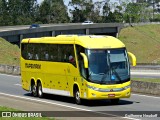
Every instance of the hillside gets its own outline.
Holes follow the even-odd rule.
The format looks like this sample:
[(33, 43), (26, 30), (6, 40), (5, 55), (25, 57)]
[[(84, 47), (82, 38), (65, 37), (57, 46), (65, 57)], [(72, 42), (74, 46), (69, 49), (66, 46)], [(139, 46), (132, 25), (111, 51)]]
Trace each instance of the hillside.
[(16, 45), (14, 45), (1, 38), (0, 39), (0, 64), (16, 65), (20, 66), (19, 65), (20, 61), (19, 56), (20, 58), (20, 50), (18, 46)]
[[(126, 46), (128, 51), (129, 51), (135, 54), (137, 58), (137, 62), (140, 63), (160, 63), (160, 25), (146, 25), (142, 26), (138, 26), (123, 28), (120, 32), (119, 38)], [(0, 39), (0, 64), (19, 65), (20, 60), (19, 62), (20, 52), (19, 47), (16, 45), (14, 45), (1, 38)]]
[(127, 50), (135, 54), (137, 58), (137, 63), (160, 63), (160, 24), (158, 25), (148, 25), (140, 26), (128, 27), (121, 30), (119, 37), (120, 40), (124, 42), (127, 48)]

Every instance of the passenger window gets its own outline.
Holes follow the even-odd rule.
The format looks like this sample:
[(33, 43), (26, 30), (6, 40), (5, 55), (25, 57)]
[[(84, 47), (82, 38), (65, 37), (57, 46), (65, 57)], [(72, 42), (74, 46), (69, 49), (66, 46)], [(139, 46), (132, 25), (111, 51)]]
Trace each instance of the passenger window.
[(61, 62), (68, 62), (74, 65), (75, 67), (76, 65), (76, 61), (74, 51), (74, 46), (70, 44), (59, 44), (58, 47), (58, 61)]
[(58, 60), (58, 45), (52, 44), (54, 45), (50, 45), (49, 49), (49, 53), (50, 61), (52, 61), (57, 62)]
[(22, 44), (21, 47), (21, 54), (24, 59), (27, 59), (27, 52), (28, 54), (27, 50), (28, 52), (27, 45), (28, 44)]
[(40, 45), (38, 44), (33, 44), (34, 46), (34, 50), (33, 59), (36, 60), (40, 60)]
[(28, 51), (27, 58), (30, 60), (32, 60), (34, 55), (34, 48), (33, 44), (28, 44)]

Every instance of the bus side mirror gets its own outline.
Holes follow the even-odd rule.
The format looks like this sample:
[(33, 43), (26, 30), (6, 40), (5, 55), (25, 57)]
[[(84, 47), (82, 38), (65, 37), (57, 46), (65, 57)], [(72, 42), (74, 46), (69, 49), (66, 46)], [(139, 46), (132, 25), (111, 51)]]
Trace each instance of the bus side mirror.
[(80, 53), (80, 54), (83, 58), (84, 64), (84, 68), (88, 68), (88, 61), (87, 57), (84, 53)]
[(132, 66), (136, 66), (136, 58), (134, 54), (130, 52), (128, 52), (128, 54), (130, 57), (132, 61)]

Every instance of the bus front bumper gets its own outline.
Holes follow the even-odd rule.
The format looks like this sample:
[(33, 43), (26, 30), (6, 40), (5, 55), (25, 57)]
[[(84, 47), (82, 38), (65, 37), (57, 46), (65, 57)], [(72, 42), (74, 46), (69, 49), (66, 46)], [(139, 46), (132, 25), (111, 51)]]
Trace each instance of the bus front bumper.
[(82, 98), (87, 99), (94, 100), (98, 99), (96, 100), (100, 99), (98, 100), (103, 99), (110, 99), (125, 98), (129, 98), (131, 94), (131, 89), (129, 88), (127, 89), (122, 91), (114, 92), (102, 92), (89, 89), (88, 88), (88, 92), (86, 94), (85, 92), (83, 96), (85, 96)]

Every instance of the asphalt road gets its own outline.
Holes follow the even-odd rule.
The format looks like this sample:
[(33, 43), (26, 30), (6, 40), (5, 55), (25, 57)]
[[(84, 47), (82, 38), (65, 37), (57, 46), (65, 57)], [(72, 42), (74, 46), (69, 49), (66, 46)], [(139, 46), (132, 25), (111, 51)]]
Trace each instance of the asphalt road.
[(131, 70), (131, 78), (160, 78), (160, 70), (143, 70), (140, 69), (136, 70)]
[[(30, 29), (30, 25), (18, 25), (16, 26), (0, 26), (0, 32), (7, 31), (17, 30)], [(74, 25), (81, 25), (81, 23), (67, 23), (65, 24), (40, 24), (40, 28), (45, 27), (59, 26), (63, 26)], [(33, 27), (32, 29), (34, 29)]]
[[(84, 118), (87, 119), (93, 119), (91, 120), (98, 119), (105, 119), (106, 116), (110, 119), (130, 119), (134, 120), (138, 119), (147, 120), (159, 120), (160, 118), (160, 97), (148, 96), (144, 95), (132, 94), (131, 98), (127, 99), (121, 99), (119, 105), (111, 105), (109, 101), (105, 100), (101, 101), (92, 101), (86, 102), (85, 101), (83, 105), (75, 105), (72, 98), (52, 95), (47, 95), (43, 98), (42, 99), (33, 97), (26, 91), (24, 91), (21, 87), (20, 76), (14, 76), (10, 75), (0, 74), (0, 105), (3, 106), (13, 107), (14, 108), (25, 111), (47, 111), (49, 112), (43, 114), (47, 114), (52, 115), (54, 114), (57, 117), (64, 117), (64, 119), (72, 119), (70, 117), (86, 117)], [(151, 114), (156, 116), (151, 118), (146, 116), (146, 115), (150, 115), (151, 116)], [(59, 114), (54, 113), (53, 111), (60, 111)], [(158, 114), (159, 118), (156, 117)], [(68, 115), (69, 117), (65, 117)], [(99, 117), (94, 117), (97, 116)]]

